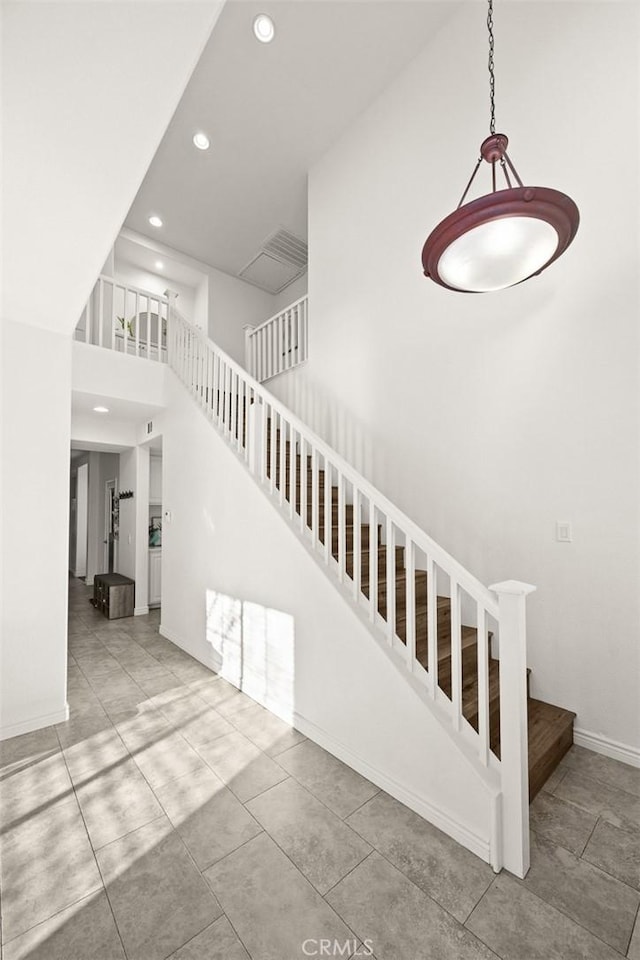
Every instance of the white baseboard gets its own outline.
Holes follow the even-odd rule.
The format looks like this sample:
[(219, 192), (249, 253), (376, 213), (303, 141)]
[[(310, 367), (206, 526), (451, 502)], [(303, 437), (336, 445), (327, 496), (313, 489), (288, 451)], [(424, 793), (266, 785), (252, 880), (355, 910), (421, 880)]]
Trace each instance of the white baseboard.
[(148, 615), (149, 611), (149, 607), (147, 606), (134, 607), (134, 616)]
[(0, 740), (3, 740), (18, 736), (65, 721), (69, 720), (69, 708), (67, 703), (64, 708), (49, 714), (12, 724), (8, 724), (0, 727)]
[(212, 650), (207, 654), (201, 651), (195, 651), (184, 641), (179, 636), (168, 629), (162, 624), (159, 625), (159, 634), (195, 659), (214, 672), (219, 674), (222, 664), (221, 658)]
[(490, 847), (490, 840), (477, 834), (466, 825), (455, 819), (449, 814), (429, 801), (415, 793), (353, 753), (350, 749), (310, 721), (296, 713), (293, 726), (313, 741), (399, 801), (486, 862), (491, 864)]
[(640, 749), (598, 734), (578, 728), (574, 728), (573, 740), (575, 744), (600, 754), (636, 767), (640, 768)]

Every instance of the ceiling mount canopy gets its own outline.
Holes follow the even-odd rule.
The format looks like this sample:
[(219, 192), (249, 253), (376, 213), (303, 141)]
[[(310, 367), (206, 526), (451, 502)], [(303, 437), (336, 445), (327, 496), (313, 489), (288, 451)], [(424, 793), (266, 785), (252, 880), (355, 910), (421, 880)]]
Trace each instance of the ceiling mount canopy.
[[(440, 285), (461, 292), (490, 292), (512, 286), (540, 273), (565, 251), (575, 236), (579, 223), (579, 211), (573, 199), (552, 188), (524, 185), (507, 152), (508, 140), (506, 135), (495, 132), (495, 80), (493, 58), (493, 0), (488, 0), (490, 103), (491, 109), (490, 134), (481, 144), (480, 155), (456, 210), (439, 223), (428, 237), (421, 252), (424, 274)], [(466, 203), (466, 198), (483, 161), (491, 166), (492, 192)], [(507, 186), (498, 190), (498, 166)]]

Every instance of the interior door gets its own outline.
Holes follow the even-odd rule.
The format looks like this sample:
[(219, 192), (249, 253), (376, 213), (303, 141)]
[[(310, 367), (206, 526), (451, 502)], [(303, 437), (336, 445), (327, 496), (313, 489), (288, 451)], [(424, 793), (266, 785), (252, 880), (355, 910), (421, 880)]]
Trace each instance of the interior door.
[(105, 519), (104, 558), (104, 572), (113, 573), (115, 566), (115, 556), (118, 532), (118, 514), (119, 506), (116, 491), (116, 479), (105, 482)]

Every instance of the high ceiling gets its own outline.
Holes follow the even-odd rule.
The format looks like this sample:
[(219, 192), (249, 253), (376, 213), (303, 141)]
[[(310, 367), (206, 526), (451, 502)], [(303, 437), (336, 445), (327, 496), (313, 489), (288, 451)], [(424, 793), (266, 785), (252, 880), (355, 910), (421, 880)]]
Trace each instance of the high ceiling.
[[(457, 12), (457, 2), (422, 0), (321, 0), (257, 3), (247, 0), (228, 0), (128, 215), (126, 226), (234, 275), (257, 253), (264, 238), (281, 226), (307, 239), (307, 173), (310, 167), (434, 35), (445, 19)], [(276, 36), (271, 45), (256, 42), (251, 27), (257, 13), (268, 13), (275, 22)], [(211, 140), (210, 150), (200, 151), (193, 146), (192, 136), (201, 129)], [(154, 213), (163, 219), (163, 228), (154, 229), (147, 220)]]

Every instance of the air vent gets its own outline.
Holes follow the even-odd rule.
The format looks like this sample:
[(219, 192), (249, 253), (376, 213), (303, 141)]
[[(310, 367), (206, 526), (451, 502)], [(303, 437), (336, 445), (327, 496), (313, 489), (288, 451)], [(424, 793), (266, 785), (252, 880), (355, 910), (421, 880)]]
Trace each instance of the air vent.
[(239, 272), (238, 276), (272, 294), (278, 293), (306, 270), (308, 261), (308, 250), (306, 242), (284, 229), (279, 229), (265, 240), (258, 254)]

